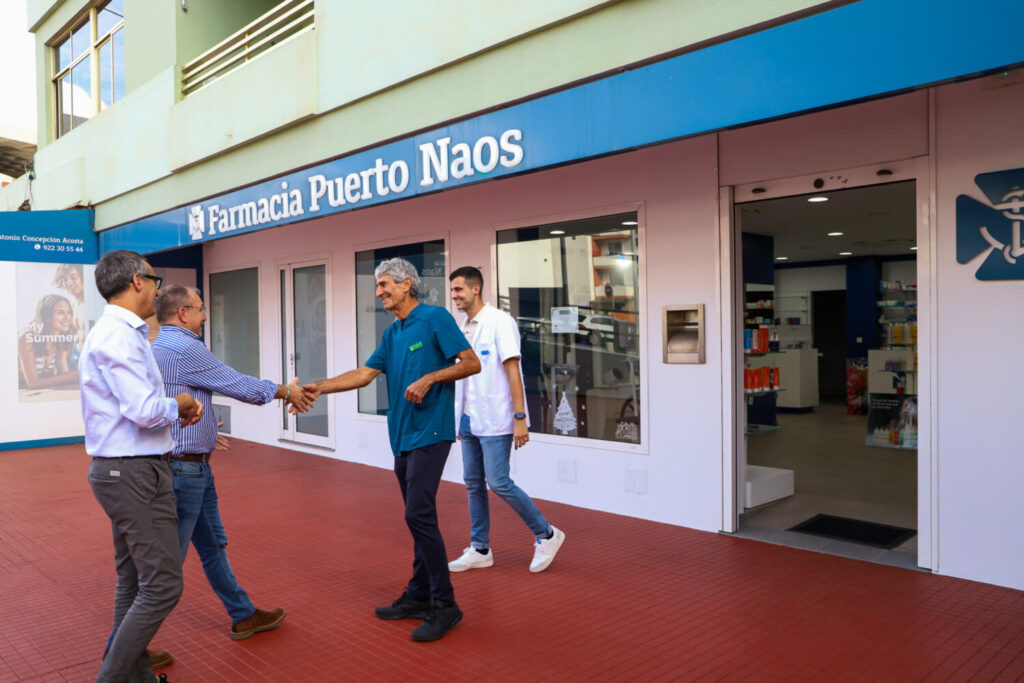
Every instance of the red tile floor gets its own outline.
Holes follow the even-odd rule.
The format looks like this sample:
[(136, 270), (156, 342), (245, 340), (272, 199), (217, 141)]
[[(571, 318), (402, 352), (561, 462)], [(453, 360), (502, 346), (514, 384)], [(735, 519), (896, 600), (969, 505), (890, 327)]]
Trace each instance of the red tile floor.
[[(398, 596), (411, 568), (411, 544), (401, 515), (399, 490), (391, 472), (236, 440), (234, 450), (216, 456), (214, 464), (234, 569), (259, 607), (285, 606), (289, 615), (280, 628), (236, 643), (228, 638), (229, 622), (191, 551), (185, 567), (185, 594), (153, 643), (174, 653), (177, 662), (163, 670), (172, 683), (221, 681), (476, 680), (582, 681), (773, 680), (1024, 680), (1024, 592), (544, 502), (541, 511), (567, 532), (567, 542), (548, 572), (529, 574), (532, 537), (505, 504), (493, 504), (492, 540), (496, 547), (496, 566), (453, 576), (464, 619), (441, 641), (421, 645), (408, 637), (416, 621), (377, 621), (371, 609)], [(109, 526), (86, 483), (87, 459), (81, 446), (0, 452), (0, 681), (93, 681), (110, 623), (114, 578)], [(440, 518), (452, 558), (468, 543), (468, 515), (463, 487), (445, 482), (439, 494)]]

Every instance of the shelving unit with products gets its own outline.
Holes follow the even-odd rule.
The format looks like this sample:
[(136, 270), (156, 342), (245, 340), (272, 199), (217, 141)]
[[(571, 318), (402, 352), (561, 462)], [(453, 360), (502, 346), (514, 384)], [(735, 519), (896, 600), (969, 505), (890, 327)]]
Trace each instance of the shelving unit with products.
[(788, 294), (777, 293), (775, 301), (775, 314), (776, 324), (789, 325), (810, 325), (810, 293)]
[(754, 291), (747, 291), (744, 306), (744, 327), (756, 327), (762, 325), (774, 325), (774, 309), (775, 303), (772, 292)]
[(877, 303), (879, 314), (879, 346), (884, 349), (890, 348), (895, 349), (900, 348), (915, 349), (917, 341), (917, 285), (896, 281), (882, 281), (879, 285), (879, 299)]

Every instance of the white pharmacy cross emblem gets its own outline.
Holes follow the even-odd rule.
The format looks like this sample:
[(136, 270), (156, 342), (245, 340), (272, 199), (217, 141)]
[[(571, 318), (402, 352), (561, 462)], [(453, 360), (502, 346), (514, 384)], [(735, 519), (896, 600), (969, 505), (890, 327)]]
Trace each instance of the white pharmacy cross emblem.
[(202, 239), (205, 231), (205, 215), (201, 204), (190, 208), (188, 216), (188, 225), (190, 237), (193, 241)]

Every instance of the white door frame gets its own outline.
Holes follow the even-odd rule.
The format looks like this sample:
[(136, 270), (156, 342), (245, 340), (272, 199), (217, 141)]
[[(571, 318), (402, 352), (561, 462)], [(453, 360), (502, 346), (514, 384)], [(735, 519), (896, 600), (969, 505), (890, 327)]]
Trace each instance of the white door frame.
[(935, 300), (934, 175), (930, 157), (924, 156), (789, 178), (769, 180), (719, 188), (719, 282), (721, 311), (723, 448), (722, 471), (722, 531), (735, 532), (739, 527), (739, 515), (743, 510), (746, 459), (745, 422), (741, 366), (744, 359), (738, 344), (742, 291), (739, 241), (735, 217), (735, 205), (754, 201), (910, 180), (916, 180), (917, 266), (918, 288), (918, 383), (919, 423), (917, 494), (918, 566), (937, 570), (936, 444), (935, 391), (936, 334)]
[[(294, 355), (295, 342), (294, 311), (292, 306), (293, 288), (293, 274), (296, 269), (314, 266), (323, 266), (325, 278), (325, 349), (327, 366), (325, 377), (333, 376), (333, 353), (331, 312), (332, 308), (331, 265), (329, 258), (316, 258), (305, 260), (276, 263), (276, 272), (275, 287), (280, 290), (282, 274), (284, 274), (284, 292), (277, 292), (280, 298), (278, 311), (279, 317), (284, 323), (281, 336), (282, 348), (282, 359), (286, 359), (287, 366), (281, 383), (286, 384), (295, 376), (296, 366)], [(327, 417), (328, 433), (327, 437), (298, 432), (296, 415), (288, 415), (287, 426), (282, 423), (280, 429), (280, 440), (331, 449), (335, 447), (334, 401), (325, 401), (327, 408)], [(300, 381), (311, 380), (316, 378), (300, 378)]]

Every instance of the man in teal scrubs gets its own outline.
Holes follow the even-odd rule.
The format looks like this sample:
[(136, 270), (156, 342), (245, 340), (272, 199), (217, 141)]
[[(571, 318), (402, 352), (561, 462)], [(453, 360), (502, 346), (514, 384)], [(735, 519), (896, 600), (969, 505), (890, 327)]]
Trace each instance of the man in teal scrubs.
[(463, 617), (454, 599), (444, 542), (437, 523), (436, 494), (451, 445), (455, 441), (454, 382), (480, 371), (480, 362), (447, 309), (418, 303), (420, 279), (415, 267), (405, 259), (396, 258), (384, 261), (375, 269), (376, 295), (397, 320), (385, 331), (380, 345), (361, 368), (304, 387), (315, 396), (364, 387), (382, 372), (386, 374), (389, 400), (388, 427), (397, 476), (405, 504), (405, 519), (414, 540), (413, 575), (401, 597), (390, 605), (376, 608), (375, 613), (381, 619), (423, 618), (423, 623), (412, 632), (412, 639), (422, 641), (438, 640)]

